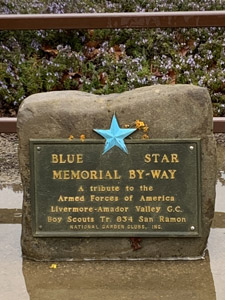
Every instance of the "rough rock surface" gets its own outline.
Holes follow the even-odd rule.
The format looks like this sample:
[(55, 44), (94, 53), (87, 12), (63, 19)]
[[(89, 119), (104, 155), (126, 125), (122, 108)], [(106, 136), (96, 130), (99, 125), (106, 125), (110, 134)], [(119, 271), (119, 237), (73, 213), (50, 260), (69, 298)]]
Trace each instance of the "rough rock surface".
[[(98, 96), (80, 92), (70, 91), (52, 92), (33, 95), (25, 99), (19, 110), (18, 117), (19, 155), (20, 169), (24, 191), (22, 242), (23, 256), (39, 260), (71, 260), (94, 259), (160, 259), (199, 258), (203, 256), (214, 212), (216, 168), (215, 143), (212, 131), (212, 113), (210, 97), (206, 89), (188, 85), (176, 85), (174, 86), (158, 86), (146, 87), (123, 93), (103, 96)], [(128, 238), (33, 238), (31, 228), (30, 168), (29, 155), (29, 138), (67, 138), (71, 135), (78, 138), (82, 133), (88, 138), (101, 138), (91, 129), (96, 128), (108, 128), (113, 112), (115, 112), (122, 128), (126, 124), (132, 124), (138, 119), (147, 123), (150, 128), (150, 138), (180, 139), (201, 138), (201, 162), (202, 208), (202, 236), (197, 238), (143, 238), (141, 242), (141, 250), (133, 251)], [(142, 134), (139, 130), (131, 136), (136, 139), (140, 139)]]

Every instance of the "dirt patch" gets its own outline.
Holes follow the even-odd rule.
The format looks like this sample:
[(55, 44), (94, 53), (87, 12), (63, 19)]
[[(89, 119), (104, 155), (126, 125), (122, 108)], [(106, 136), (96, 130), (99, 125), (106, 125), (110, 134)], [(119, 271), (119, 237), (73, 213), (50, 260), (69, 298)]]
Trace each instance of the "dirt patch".
[(1, 133), (0, 136), (0, 183), (3, 184), (7, 183), (8, 184), (14, 183), (19, 184), (21, 181), (19, 172), (18, 155), (18, 139), (17, 134), (9, 134)]
[(215, 135), (215, 136), (217, 144), (224, 144), (225, 147), (225, 133), (218, 133), (216, 134)]

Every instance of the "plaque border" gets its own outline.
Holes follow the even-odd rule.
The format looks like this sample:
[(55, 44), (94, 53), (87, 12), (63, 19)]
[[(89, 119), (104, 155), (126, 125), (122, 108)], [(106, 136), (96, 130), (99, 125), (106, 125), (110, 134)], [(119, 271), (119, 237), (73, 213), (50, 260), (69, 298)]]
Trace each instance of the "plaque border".
[(37, 208), (37, 189), (35, 183), (35, 155), (34, 150), (35, 146), (40, 146), (40, 144), (104, 144), (106, 141), (99, 139), (85, 139), (85, 141), (81, 141), (80, 139), (75, 139), (71, 140), (65, 139), (29, 139), (30, 159), (30, 167), (31, 207), (32, 233), (34, 237), (42, 238), (46, 237), (69, 238), (87, 238), (91, 237), (106, 238), (115, 237), (113, 238), (134, 237), (159, 238), (175, 238), (202, 237), (202, 220), (201, 177), (201, 138), (179, 139), (150, 139), (146, 140), (136, 139), (126, 139), (126, 144), (176, 144), (191, 143), (196, 145), (196, 151), (197, 185), (197, 206), (198, 210), (197, 214), (198, 226), (198, 231), (174, 232), (144, 232), (142, 231), (137, 233), (138, 229), (134, 232), (106, 232), (108, 231), (100, 232), (80, 232), (66, 231), (62, 232), (42, 231), (38, 227), (37, 216), (36, 212)]

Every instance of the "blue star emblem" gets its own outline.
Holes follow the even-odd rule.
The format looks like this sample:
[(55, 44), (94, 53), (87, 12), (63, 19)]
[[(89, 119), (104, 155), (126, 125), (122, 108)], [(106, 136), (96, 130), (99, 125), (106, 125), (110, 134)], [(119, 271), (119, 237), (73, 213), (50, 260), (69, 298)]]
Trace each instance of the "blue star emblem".
[(103, 154), (104, 154), (108, 151), (115, 146), (119, 147), (121, 150), (128, 154), (128, 151), (124, 141), (124, 139), (135, 131), (136, 131), (136, 128), (130, 129), (125, 128), (127, 129), (120, 128), (116, 117), (114, 113), (111, 124), (110, 129), (106, 130), (102, 129), (93, 129), (94, 131), (106, 139), (106, 141)]

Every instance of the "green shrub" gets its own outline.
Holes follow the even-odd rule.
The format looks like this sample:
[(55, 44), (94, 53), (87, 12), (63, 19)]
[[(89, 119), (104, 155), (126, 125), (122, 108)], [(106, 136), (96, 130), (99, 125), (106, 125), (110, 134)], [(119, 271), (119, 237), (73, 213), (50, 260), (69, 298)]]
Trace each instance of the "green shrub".
[[(0, 31), (0, 99), (2, 106), (13, 107), (17, 108), (23, 99), (33, 93), (64, 89), (81, 90), (98, 94), (118, 93), (138, 87), (155, 84), (176, 84), (180, 83), (197, 85), (207, 87), (210, 93), (214, 107), (214, 116), (225, 116), (225, 57), (224, 53), (225, 39), (225, 30), (221, 28), (198, 28), (187, 29), (160, 29), (140, 30), (122, 29), (110, 30), (70, 30)], [(53, 13), (76, 12), (103, 12), (126, 11), (151, 11), (204, 10), (225, 9), (225, 4), (221, 1), (202, 0), (197, 3), (184, 0), (178, 1), (161, 0), (157, 1), (108, 1), (57, 1), (57, 3), (50, 1), (26, 1), (0, 1), (0, 13)]]

